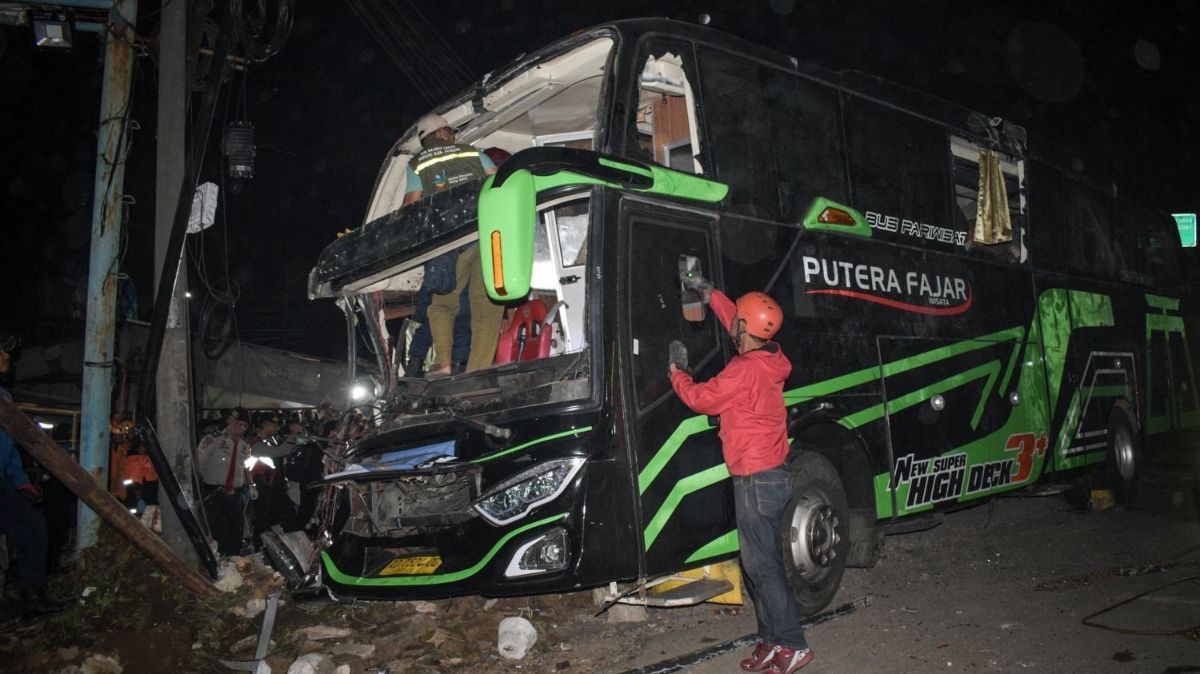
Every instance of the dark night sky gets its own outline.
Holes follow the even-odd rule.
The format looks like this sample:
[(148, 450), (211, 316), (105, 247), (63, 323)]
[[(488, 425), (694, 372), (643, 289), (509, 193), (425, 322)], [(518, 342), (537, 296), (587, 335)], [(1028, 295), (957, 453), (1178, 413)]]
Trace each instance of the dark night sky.
[[(1200, 2), (954, 2), (904, 3), (770, 0), (743, 4), (604, 2), (566, 10), (562, 2), (507, 0), (486, 3), (446, 0), (429, 19), (477, 77), (570, 32), (610, 19), (654, 14), (692, 22), (708, 13), (712, 26), (831, 69), (859, 69), (1021, 124), (1038, 136), (1052, 138), (1088, 172), (1113, 172), (1122, 190), (1166, 211), (1196, 211), (1200, 150)], [(344, 351), (342, 318), (330, 301), (307, 302), (306, 277), (318, 253), (340, 229), (360, 224), (379, 164), (395, 139), (427, 106), (344, 2), (301, 2), (289, 41), (279, 55), (251, 70), (245, 80), (245, 117), (255, 125), (258, 148), (255, 178), (234, 195), (226, 184), (217, 224), (203, 239), (210, 283), (227, 274), (241, 285), (237, 332), (248, 341), (337, 358)], [(27, 29), (3, 27), (0, 37), (0, 294), (0, 329), (20, 331), (34, 341), (55, 340), (82, 330), (69, 316), (73, 294), (85, 275), (101, 66), (93, 35), (70, 55), (33, 51)], [(136, 75), (133, 117), (138, 121), (125, 191), (137, 201), (129, 211), (127, 252), (123, 265), (138, 289), (142, 317), (149, 317), (154, 189), (154, 60), (142, 57)], [(237, 94), (218, 114), (204, 179), (219, 181), (217, 139), (226, 120), (239, 118)], [(138, 24), (140, 33), (153, 34), (157, 20), (150, 16)], [(157, 2), (143, 0), (143, 15), (154, 11)]]

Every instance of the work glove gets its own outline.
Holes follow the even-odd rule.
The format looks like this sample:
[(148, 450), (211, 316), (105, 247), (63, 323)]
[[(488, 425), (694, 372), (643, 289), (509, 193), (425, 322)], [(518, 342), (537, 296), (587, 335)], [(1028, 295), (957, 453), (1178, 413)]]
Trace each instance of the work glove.
[(27, 483), (16, 487), (31, 503), (39, 503), (42, 497), (42, 490), (36, 485), (31, 483)]
[(669, 363), (674, 365), (680, 370), (686, 371), (688, 367), (688, 352), (686, 346), (681, 342), (677, 340), (673, 340), (669, 345)]
[(696, 291), (701, 297), (703, 302), (707, 304), (714, 286), (711, 282), (698, 272), (694, 271), (680, 271), (680, 281), (684, 288)]

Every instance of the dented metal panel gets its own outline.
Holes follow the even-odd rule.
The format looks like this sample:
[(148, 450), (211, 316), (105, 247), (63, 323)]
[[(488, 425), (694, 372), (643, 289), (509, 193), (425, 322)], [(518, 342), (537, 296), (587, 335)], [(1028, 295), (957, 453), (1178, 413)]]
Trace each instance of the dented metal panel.
[(454, 525), (476, 517), (469, 508), (480, 491), (480, 469), (476, 466), (466, 466), (452, 471), (398, 475), (393, 478), (348, 483), (350, 515), (345, 528), (346, 532), (365, 537), (400, 537), (411, 535), (416, 527), (433, 527)]

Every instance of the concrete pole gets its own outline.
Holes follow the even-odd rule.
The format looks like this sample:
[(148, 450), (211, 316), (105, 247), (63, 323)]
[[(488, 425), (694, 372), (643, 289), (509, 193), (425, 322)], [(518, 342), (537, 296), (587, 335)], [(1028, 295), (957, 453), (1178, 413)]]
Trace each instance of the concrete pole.
[[(186, 118), (190, 77), (187, 64), (188, 45), (187, 28), (190, 0), (162, 0), (159, 42), (155, 252), (155, 269), (165, 267), (168, 244), (175, 217), (180, 188), (184, 180), (186, 149)], [(171, 466), (187, 500), (194, 501), (191, 458), (194, 440), (192, 388), (186, 265), (180, 265), (175, 281), (157, 376), (157, 432), (164, 457)], [(163, 508), (163, 540), (192, 567), (199, 564), (197, 554), (174, 508)], [(155, 296), (164, 289), (155, 287)], [(160, 282), (156, 274), (155, 285)]]
[[(98, 136), (98, 151), (93, 203), (92, 240), (90, 254), (82, 388), (82, 417), (80, 463), (101, 485), (107, 485), (109, 450), (112, 377), (118, 261), (122, 224), (124, 165), (128, 145), (126, 125), (134, 57), (132, 47), (138, 0), (116, 0), (109, 12), (110, 29), (106, 38), (104, 80)], [(99, 522), (94, 511), (81, 500), (78, 511), (77, 546), (81, 549), (89, 547), (96, 542)]]

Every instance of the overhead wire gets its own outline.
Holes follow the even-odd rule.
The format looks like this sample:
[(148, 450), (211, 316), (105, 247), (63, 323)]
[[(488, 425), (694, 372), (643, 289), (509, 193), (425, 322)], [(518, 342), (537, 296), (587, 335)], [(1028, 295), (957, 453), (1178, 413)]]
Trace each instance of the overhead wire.
[(407, 57), (399, 40), (392, 31), (384, 30), (383, 25), (390, 23), (386, 15), (377, 14), (378, 6), (364, 0), (346, 0), (363, 25), (402, 73), (414, 86), (418, 95), (425, 100), (428, 105), (435, 105), (437, 100), (434, 90), (435, 84)]
[[(403, 29), (418, 48), (414, 53), (425, 55), (422, 65), (430, 70), (434, 81), (432, 91), (439, 101), (451, 95), (469, 81), (470, 77), (465, 74), (467, 69), (458, 56), (440, 36), (437, 30), (425, 20), (412, 4), (406, 2), (407, 12), (403, 8), (395, 12), (403, 24)], [(402, 24), (393, 22), (397, 27)]]
[(436, 105), (471, 81), (470, 70), (458, 54), (440, 34), (410, 2), (377, 3), (366, 0), (345, 0), (362, 24), (415, 88), (428, 105)]
[(441, 99), (441, 81), (445, 76), (444, 64), (448, 58), (429, 42), (427, 32), (412, 25), (407, 7), (401, 7), (394, 1), (376, 6), (382, 24), (391, 30), (387, 31), (398, 43), (400, 48), (407, 53), (416, 70), (421, 76), (425, 83), (423, 87), (432, 98)]
[(402, 18), (407, 19), (410, 25), (420, 23), (414, 28), (417, 33), (426, 37), (426, 42), (432, 46), (431, 52), (441, 57), (437, 62), (449, 76), (450, 84), (456, 88), (464, 85), (472, 79), (471, 70), (442, 34), (425, 17), (411, 0), (402, 0), (412, 14), (405, 12), (399, 13)]

